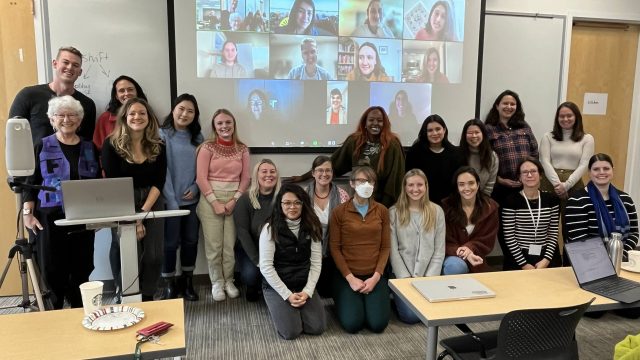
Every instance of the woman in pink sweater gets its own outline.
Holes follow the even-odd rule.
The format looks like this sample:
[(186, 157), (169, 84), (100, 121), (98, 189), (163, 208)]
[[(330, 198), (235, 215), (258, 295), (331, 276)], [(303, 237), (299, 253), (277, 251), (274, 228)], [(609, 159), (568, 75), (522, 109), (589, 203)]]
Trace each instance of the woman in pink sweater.
[(247, 146), (239, 141), (236, 131), (236, 120), (232, 113), (225, 109), (217, 109), (212, 118), (213, 136), (200, 146), (197, 152), (196, 181), (201, 193), (200, 200), (196, 210), (202, 224), (205, 243), (205, 249), (210, 279), (212, 283), (212, 294), (215, 301), (224, 301), (227, 295), (231, 298), (239, 297), (239, 292), (233, 282), (235, 261), (234, 257), (235, 229), (232, 215), (236, 202), (247, 188), (250, 182), (249, 153)]

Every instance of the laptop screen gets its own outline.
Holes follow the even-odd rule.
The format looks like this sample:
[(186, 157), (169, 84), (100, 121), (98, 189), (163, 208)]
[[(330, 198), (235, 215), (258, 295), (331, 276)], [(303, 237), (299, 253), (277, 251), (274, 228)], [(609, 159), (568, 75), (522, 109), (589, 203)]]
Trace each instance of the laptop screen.
[(615, 270), (606, 250), (604, 243), (601, 238), (591, 238), (584, 241), (576, 241), (570, 242), (565, 245), (568, 254), (578, 281), (581, 284), (586, 283), (613, 275), (616, 275)]

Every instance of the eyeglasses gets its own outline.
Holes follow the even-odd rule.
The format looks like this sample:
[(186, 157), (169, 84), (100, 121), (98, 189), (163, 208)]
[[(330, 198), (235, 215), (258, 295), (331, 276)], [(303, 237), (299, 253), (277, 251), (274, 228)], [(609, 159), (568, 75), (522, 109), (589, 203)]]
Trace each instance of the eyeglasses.
[(530, 175), (532, 176), (537, 174), (538, 172), (538, 170), (524, 170), (526, 171), (521, 171), (521, 174), (525, 176), (530, 176)]
[(58, 120), (63, 120), (66, 118), (72, 119), (76, 119), (80, 116), (77, 113), (75, 114), (54, 114), (54, 117)]
[(314, 171), (319, 174), (330, 174), (334, 171), (331, 169), (322, 169), (318, 168), (314, 170)]
[(262, 100), (250, 100), (250, 102), (249, 102), (251, 106), (259, 106), (263, 105), (263, 104)]
[(296, 207), (301, 207), (303, 203), (302, 201), (297, 200), (295, 201), (285, 201), (281, 202), (282, 206), (286, 208)]

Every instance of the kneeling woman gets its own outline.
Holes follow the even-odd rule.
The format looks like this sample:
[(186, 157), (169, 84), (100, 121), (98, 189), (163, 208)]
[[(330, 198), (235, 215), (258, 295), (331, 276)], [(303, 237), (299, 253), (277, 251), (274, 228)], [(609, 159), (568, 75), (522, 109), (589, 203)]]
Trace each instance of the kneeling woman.
[(320, 223), (311, 206), (309, 195), (300, 187), (293, 184), (284, 184), (276, 198), (276, 203), (271, 216), (261, 232), (259, 241), (260, 271), (264, 277), (263, 286), (264, 298), (278, 333), (283, 339), (295, 339), (302, 333), (317, 335), (323, 333), (326, 327), (326, 321), (323, 302), (315, 289), (321, 270), (322, 254), (322, 231)]
[(542, 166), (536, 158), (525, 158), (520, 164), (517, 171), (519, 180), (523, 185), (523, 190), (507, 197), (502, 213), (503, 229), (507, 251), (504, 255), (504, 261), (503, 270), (526, 270), (561, 266), (561, 260), (558, 249), (559, 198), (547, 192), (540, 192), (540, 180), (544, 173)]
[(460, 168), (454, 175), (456, 191), (449, 197), (443, 201), (443, 209), (445, 213), (446, 229), (446, 235), (445, 258), (443, 268), (443, 275), (488, 271), (484, 259), (494, 247), (499, 224), (498, 204), (483, 193), (479, 191), (479, 176), (473, 168), (466, 166)]
[(353, 169), (350, 178), (350, 186), (356, 190), (352, 200), (338, 206), (332, 212), (329, 226), (330, 238), (330, 250), (337, 269), (334, 285), (334, 299), (338, 319), (343, 328), (350, 333), (355, 333), (367, 326), (371, 331), (381, 333), (389, 323), (390, 309), (389, 293), (387, 278), (383, 276), (390, 250), (390, 225), (388, 209), (371, 198), (376, 180), (376, 173), (369, 167), (363, 166)]

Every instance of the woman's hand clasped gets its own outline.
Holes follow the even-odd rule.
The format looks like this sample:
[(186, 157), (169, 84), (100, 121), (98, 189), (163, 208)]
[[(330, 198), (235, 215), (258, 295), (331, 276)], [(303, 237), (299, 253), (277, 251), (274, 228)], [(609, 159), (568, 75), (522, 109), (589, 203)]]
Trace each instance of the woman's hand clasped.
[(289, 296), (288, 300), (291, 305), (292, 306), (298, 308), (298, 307), (302, 307), (306, 302), (309, 297), (306, 293), (301, 291), (297, 293), (293, 293)]

